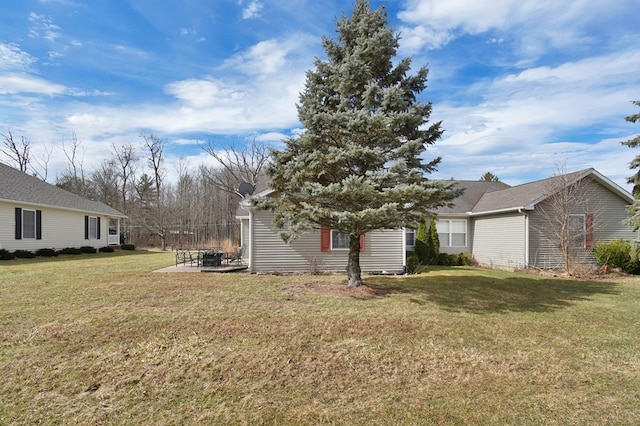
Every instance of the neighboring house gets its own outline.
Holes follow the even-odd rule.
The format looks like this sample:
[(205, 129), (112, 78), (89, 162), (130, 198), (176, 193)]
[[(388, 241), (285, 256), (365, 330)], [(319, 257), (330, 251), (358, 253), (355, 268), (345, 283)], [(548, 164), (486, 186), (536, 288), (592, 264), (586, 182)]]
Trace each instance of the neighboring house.
[[(592, 262), (591, 249), (596, 242), (617, 239), (635, 239), (639, 235), (622, 223), (627, 217), (626, 207), (634, 200), (629, 193), (593, 169), (578, 172), (512, 187), (502, 182), (468, 181), (455, 181), (458, 187), (465, 189), (464, 195), (455, 200), (455, 206), (436, 209), (436, 224), (440, 240), (440, 251), (452, 254), (466, 252), (471, 254), (480, 264), (499, 267), (521, 268), (526, 267), (554, 268), (562, 265), (562, 256), (553, 238), (548, 232), (550, 228), (541, 212), (547, 207), (551, 195), (559, 186), (583, 182), (582, 188), (587, 200), (571, 213), (572, 228), (583, 235), (583, 245), (575, 257)], [(245, 249), (245, 256), (251, 272), (290, 272), (343, 271), (347, 264), (348, 245), (339, 233), (326, 229), (316, 229), (289, 244), (283, 242), (272, 222), (274, 212), (250, 209), (248, 200), (244, 200), (237, 216), (241, 223), (241, 239)], [(402, 272), (406, 263), (406, 251), (414, 249), (415, 231), (390, 229), (366, 233), (360, 257), (362, 272)], [(277, 196), (270, 190), (264, 190), (254, 196)]]
[(86, 199), (36, 178), (4, 164), (0, 163), (0, 249), (14, 251), (19, 249), (33, 251), (43, 248), (60, 249), (71, 247), (91, 246), (97, 248), (120, 243), (120, 219), (126, 216), (103, 203)]
[(553, 224), (548, 217), (553, 214), (552, 195), (570, 186), (577, 188), (576, 205), (569, 213), (570, 217), (568, 223), (578, 246), (574, 251), (574, 258), (587, 263), (593, 262), (592, 249), (597, 242), (618, 239), (630, 240), (638, 238), (638, 234), (623, 223), (627, 217), (627, 208), (633, 201), (632, 195), (594, 169), (580, 171), (512, 187), (500, 182), (460, 181), (458, 186), (466, 189), (465, 194), (455, 201), (455, 207), (436, 210), (438, 233), (440, 237), (440, 251), (447, 253), (469, 252), (476, 261), (483, 265), (515, 268), (534, 267), (549, 269), (561, 267), (563, 263), (558, 238), (554, 236)]

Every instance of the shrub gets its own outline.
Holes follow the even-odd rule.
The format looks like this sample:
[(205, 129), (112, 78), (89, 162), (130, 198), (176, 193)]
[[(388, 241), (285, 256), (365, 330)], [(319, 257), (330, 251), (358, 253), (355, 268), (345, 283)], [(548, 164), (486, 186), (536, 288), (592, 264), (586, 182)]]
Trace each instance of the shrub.
[(446, 253), (439, 253), (438, 260), (437, 264), (443, 266), (452, 266), (452, 257), (455, 257), (455, 255), (450, 255)]
[(470, 266), (474, 264), (473, 258), (471, 254), (469, 253), (463, 252), (465, 253), (459, 253), (457, 256), (456, 262), (456, 266)]
[(417, 274), (421, 272), (423, 268), (418, 257), (415, 253), (411, 253), (407, 258), (406, 263), (407, 261), (407, 266), (406, 270), (407, 274)]
[(11, 260), (15, 259), (15, 255), (5, 249), (0, 249), (0, 260)]
[(431, 249), (428, 244), (428, 233), (426, 225), (424, 216), (422, 216), (418, 225), (415, 236), (415, 254), (419, 262), (426, 264), (430, 255), (430, 251)]
[(628, 241), (616, 240), (605, 242), (601, 242), (595, 247), (594, 252), (596, 262), (601, 266), (606, 265), (612, 268), (617, 268), (626, 269), (631, 259), (630, 254), (631, 250), (631, 246)]
[(632, 242), (630, 245), (630, 260), (628, 270), (627, 272), (631, 274), (636, 274), (636, 275), (640, 274), (640, 242)]
[(115, 251), (113, 247), (111, 246), (106, 246), (99, 248), (99, 252), (104, 253), (112, 253)]
[(16, 250), (14, 253), (15, 257), (18, 258), (35, 258), (36, 256), (37, 255), (33, 252), (26, 250)]
[(96, 253), (97, 251), (95, 247), (89, 246), (82, 246), (81, 248), (80, 246), (80, 251), (84, 253)]
[(36, 251), (36, 256), (43, 257), (53, 257), (58, 256), (58, 254), (55, 249), (47, 248), (41, 248)]
[(122, 244), (121, 247), (122, 250), (135, 250), (135, 245), (133, 244)]
[(640, 243), (620, 240), (613, 240), (611, 241), (599, 243), (594, 249), (594, 253), (596, 261), (599, 265), (606, 265), (612, 268), (620, 268), (624, 273), (640, 274)]
[(58, 251), (59, 254), (68, 255), (78, 255), (82, 253), (81, 249), (69, 247), (67, 248), (65, 248)]

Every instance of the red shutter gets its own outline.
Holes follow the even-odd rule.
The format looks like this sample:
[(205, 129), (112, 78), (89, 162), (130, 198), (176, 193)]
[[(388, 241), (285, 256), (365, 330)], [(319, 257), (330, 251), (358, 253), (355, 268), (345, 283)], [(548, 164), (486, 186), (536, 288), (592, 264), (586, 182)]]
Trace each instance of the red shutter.
[(365, 236), (363, 233), (360, 237), (360, 252), (364, 252), (365, 250)]
[(331, 231), (329, 228), (322, 226), (321, 229), (321, 251), (323, 252), (327, 252), (331, 251)]
[(594, 248), (593, 233), (593, 214), (586, 214), (585, 219), (585, 233), (586, 231), (585, 240), (585, 247), (587, 250), (591, 250)]

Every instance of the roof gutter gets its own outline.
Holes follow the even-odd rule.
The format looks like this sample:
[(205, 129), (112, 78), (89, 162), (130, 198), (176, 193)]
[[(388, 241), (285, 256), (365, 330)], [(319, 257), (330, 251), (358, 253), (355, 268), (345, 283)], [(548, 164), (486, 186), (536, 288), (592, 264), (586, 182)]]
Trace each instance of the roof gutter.
[(4, 203), (23, 205), (35, 207), (43, 207), (60, 210), (70, 211), (82, 213), (89, 213), (116, 218), (127, 218), (127, 216), (121, 213), (115, 214), (90, 210), (78, 209), (46, 204), (29, 202), (25, 201), (15, 200), (0, 199), (0, 202), (6, 202)]
[(516, 207), (512, 207), (501, 209), (484, 211), (478, 212), (474, 212), (470, 211), (465, 214), (472, 217), (477, 216), (497, 214), (512, 212), (522, 213), (522, 211), (534, 211), (534, 205), (533, 204), (529, 205)]

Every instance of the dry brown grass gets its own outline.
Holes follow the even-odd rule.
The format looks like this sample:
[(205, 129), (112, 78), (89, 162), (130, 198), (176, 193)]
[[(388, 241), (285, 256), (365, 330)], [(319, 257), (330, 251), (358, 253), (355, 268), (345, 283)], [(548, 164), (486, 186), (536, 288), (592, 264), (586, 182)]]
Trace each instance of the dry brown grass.
[(621, 283), (567, 280), (462, 268), (432, 270), (416, 277), (366, 277), (367, 286), (348, 290), (343, 276), (254, 276), (247, 274), (158, 274), (150, 271), (173, 263), (170, 252), (86, 256), (52, 260), (12, 261), (0, 265), (0, 424), (605, 424), (640, 424), (640, 332), (640, 289), (636, 280)]

